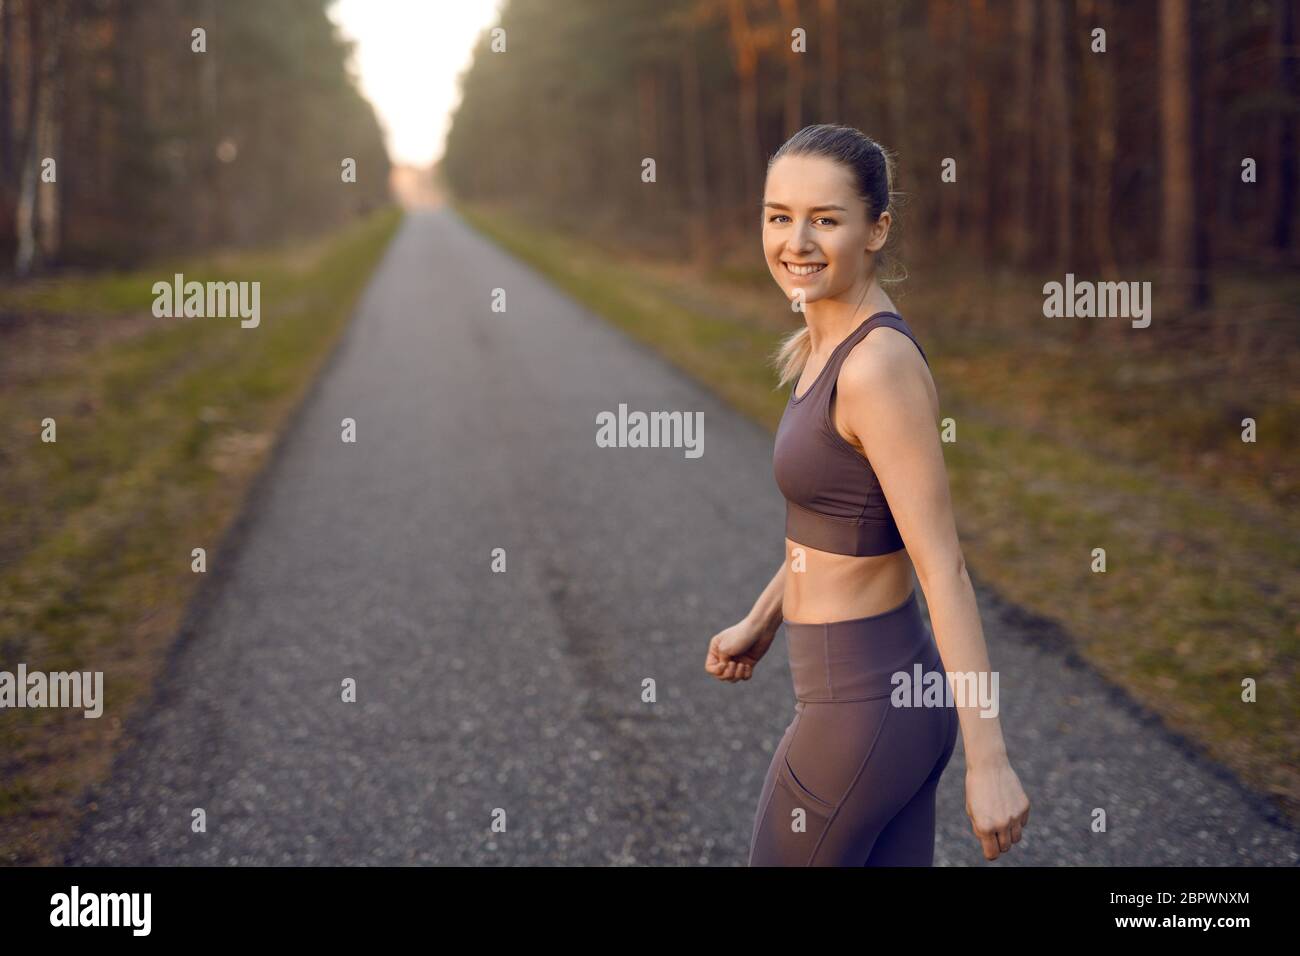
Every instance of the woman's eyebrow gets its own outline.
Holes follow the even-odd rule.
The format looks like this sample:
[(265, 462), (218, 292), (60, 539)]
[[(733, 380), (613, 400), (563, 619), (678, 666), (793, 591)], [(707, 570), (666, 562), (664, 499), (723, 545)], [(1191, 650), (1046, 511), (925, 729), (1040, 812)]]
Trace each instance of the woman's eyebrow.
[[(810, 212), (829, 210), (847, 211), (844, 207), (832, 204), (828, 204), (810, 207)], [(768, 201), (763, 203), (764, 207), (769, 207), (788, 210), (791, 207), (781, 203)]]

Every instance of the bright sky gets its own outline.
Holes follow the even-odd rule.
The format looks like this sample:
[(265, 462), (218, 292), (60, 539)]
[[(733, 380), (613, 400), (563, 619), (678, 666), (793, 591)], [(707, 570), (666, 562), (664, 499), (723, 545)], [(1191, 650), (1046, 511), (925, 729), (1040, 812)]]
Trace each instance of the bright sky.
[(497, 23), (500, 0), (337, 0), (329, 11), (344, 35), (356, 41), (354, 64), (364, 93), (374, 105), (387, 134), (389, 153), (394, 162), (425, 166), (441, 156), (452, 111), (459, 100), (458, 75), (468, 63), (475, 40), (484, 27)]

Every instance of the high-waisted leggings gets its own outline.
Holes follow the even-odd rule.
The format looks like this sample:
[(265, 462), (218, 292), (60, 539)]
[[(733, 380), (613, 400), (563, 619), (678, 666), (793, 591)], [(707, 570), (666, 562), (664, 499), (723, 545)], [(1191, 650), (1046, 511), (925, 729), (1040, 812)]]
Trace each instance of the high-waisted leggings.
[[(768, 770), (755, 815), (749, 866), (931, 866), (934, 853), (936, 789), (956, 743), (959, 717), (950, 703), (938, 648), (923, 622), (914, 589), (903, 605), (874, 616), (821, 624), (785, 623), (795, 698), (795, 714), (777, 748)], [(895, 681), (895, 674), (906, 674), (909, 682)], [(933, 691), (922, 697), (927, 682)]]

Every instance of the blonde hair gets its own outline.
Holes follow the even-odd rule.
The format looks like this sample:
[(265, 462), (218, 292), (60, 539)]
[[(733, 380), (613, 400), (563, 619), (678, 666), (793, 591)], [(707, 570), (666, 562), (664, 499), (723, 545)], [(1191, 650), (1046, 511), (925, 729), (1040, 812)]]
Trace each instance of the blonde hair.
[[(774, 154), (768, 164), (769, 169), (782, 155), (820, 155), (846, 165), (853, 174), (861, 197), (867, 205), (869, 221), (874, 223), (886, 209), (896, 218), (896, 208), (903, 195), (894, 191), (896, 164), (894, 155), (855, 128), (834, 124), (820, 124), (806, 127), (795, 134)], [(772, 354), (769, 361), (778, 374), (778, 389), (798, 379), (811, 353), (810, 331), (806, 324), (786, 335)], [(896, 262), (893, 252), (898, 243), (894, 221), (884, 247), (876, 253), (877, 279), (881, 284), (902, 282), (907, 275)], [(896, 270), (887, 275), (880, 269), (887, 264)]]

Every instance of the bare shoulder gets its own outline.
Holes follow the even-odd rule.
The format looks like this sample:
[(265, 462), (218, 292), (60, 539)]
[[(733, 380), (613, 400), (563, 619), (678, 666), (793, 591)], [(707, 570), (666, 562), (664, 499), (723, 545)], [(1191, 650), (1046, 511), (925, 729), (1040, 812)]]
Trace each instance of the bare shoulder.
[(930, 369), (915, 343), (903, 332), (888, 326), (879, 326), (866, 334), (850, 351), (843, 362), (837, 382), (837, 390), (850, 407), (875, 408), (901, 400), (918, 404), (925, 412), (938, 414), (938, 396)]
[(840, 389), (866, 390), (910, 377), (918, 372), (925, 373), (924, 377), (928, 377), (928, 367), (914, 342), (904, 333), (889, 326), (882, 325), (870, 330), (862, 339), (851, 348), (842, 365), (838, 383)]

